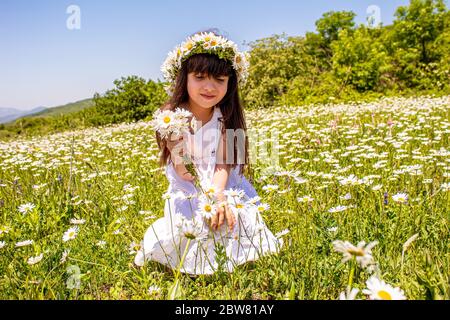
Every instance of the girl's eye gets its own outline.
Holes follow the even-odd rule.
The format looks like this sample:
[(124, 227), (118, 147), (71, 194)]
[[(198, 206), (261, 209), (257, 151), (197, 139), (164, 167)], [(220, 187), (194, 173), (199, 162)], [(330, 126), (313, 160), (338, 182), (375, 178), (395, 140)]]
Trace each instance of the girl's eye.
[[(204, 76), (199, 74), (199, 75), (194, 76), (198, 79), (201, 79), (206, 78)], [(222, 79), (216, 78), (216, 80), (220, 82), (224, 82), (225, 80), (226, 79)]]

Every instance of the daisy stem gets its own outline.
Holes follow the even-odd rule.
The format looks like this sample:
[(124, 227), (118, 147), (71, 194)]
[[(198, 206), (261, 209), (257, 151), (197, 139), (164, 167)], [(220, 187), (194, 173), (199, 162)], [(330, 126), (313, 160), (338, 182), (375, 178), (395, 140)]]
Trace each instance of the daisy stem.
[(175, 282), (178, 279), (181, 273), (181, 268), (183, 265), (185, 258), (187, 254), (188, 249), (191, 241), (190, 237), (188, 240), (187, 238), (187, 243), (181, 260), (175, 276)]
[(353, 279), (355, 268), (356, 261), (356, 257), (353, 257), (351, 261), (351, 265), (350, 270), (348, 282), (348, 288), (350, 288), (352, 287)]
[(191, 174), (194, 178), (193, 183), (197, 190), (204, 194), (205, 192), (202, 187), (199, 180), (199, 175), (197, 171), (193, 162), (192, 158), (187, 155), (184, 155), (183, 157), (183, 161), (186, 168), (190, 175)]

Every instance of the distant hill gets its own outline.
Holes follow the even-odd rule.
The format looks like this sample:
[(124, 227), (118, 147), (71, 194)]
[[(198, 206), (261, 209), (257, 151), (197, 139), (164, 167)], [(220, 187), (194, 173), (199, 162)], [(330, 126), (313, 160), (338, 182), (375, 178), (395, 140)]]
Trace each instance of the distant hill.
[(36, 114), (40, 112), (45, 112), (46, 108), (42, 106), (27, 110), (23, 110), (12, 108), (0, 108), (0, 123), (5, 123), (13, 121), (16, 119), (29, 115)]
[[(76, 112), (94, 105), (93, 101), (89, 98), (90, 99), (86, 99), (70, 103), (60, 106), (48, 108), (43, 107), (39, 107), (21, 114), (14, 114), (12, 113), (8, 116), (7, 112), (13, 112), (17, 109), (9, 108), (0, 109), (0, 123), (5, 123), (13, 121), (20, 118), (41, 117), (53, 116), (57, 116), (63, 114), (67, 114)], [(5, 114), (4, 118), (7, 120), (3, 120), (3, 115), (1, 110), (4, 110)], [(20, 109), (16, 111), (21, 111)]]
[(56, 116), (62, 114), (66, 114), (76, 112), (92, 106), (94, 105), (93, 100), (89, 98), (90, 99), (86, 99), (70, 103), (60, 106), (49, 108), (40, 112), (34, 114), (26, 117), (45, 116)]

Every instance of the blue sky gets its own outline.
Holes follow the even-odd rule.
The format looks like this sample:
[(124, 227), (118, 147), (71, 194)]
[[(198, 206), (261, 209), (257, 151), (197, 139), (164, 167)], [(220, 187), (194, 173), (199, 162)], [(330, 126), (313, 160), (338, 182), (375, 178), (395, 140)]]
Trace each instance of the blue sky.
[[(308, 31), (315, 31), (315, 22), (326, 11), (351, 10), (357, 14), (356, 23), (365, 23), (369, 5), (379, 6), (383, 25), (392, 24), (396, 7), (409, 4), (409, 0), (337, 0), (333, 1), (323, 0), (304, 1), (300, 0), (232, 0), (222, 1), (190, 0), (167, 0), (163, 1), (149, 0), (75, 0), (71, 1), (55, 0), (28, 1), (22, 0), (0, 0), (0, 107), (11, 107), (21, 109), (29, 109), (39, 106), (51, 107), (91, 97), (95, 92), (102, 93), (113, 87), (113, 81), (123, 76), (136, 75), (146, 79), (163, 80), (160, 67), (169, 50), (196, 31), (216, 27), (225, 34), (243, 50), (249, 49), (243, 43), (285, 32), (289, 35), (303, 35)], [(66, 12), (69, 5), (77, 5), (80, 10), (80, 28), (71, 30), (66, 26), (71, 14)]]

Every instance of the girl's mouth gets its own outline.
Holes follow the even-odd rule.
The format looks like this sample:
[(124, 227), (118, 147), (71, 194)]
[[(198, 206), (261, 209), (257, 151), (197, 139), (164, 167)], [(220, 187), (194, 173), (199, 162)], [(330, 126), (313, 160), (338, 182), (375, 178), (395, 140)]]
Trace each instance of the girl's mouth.
[(201, 95), (201, 96), (208, 100), (212, 100), (211, 99), (215, 98), (215, 96), (210, 96), (202, 94)]

